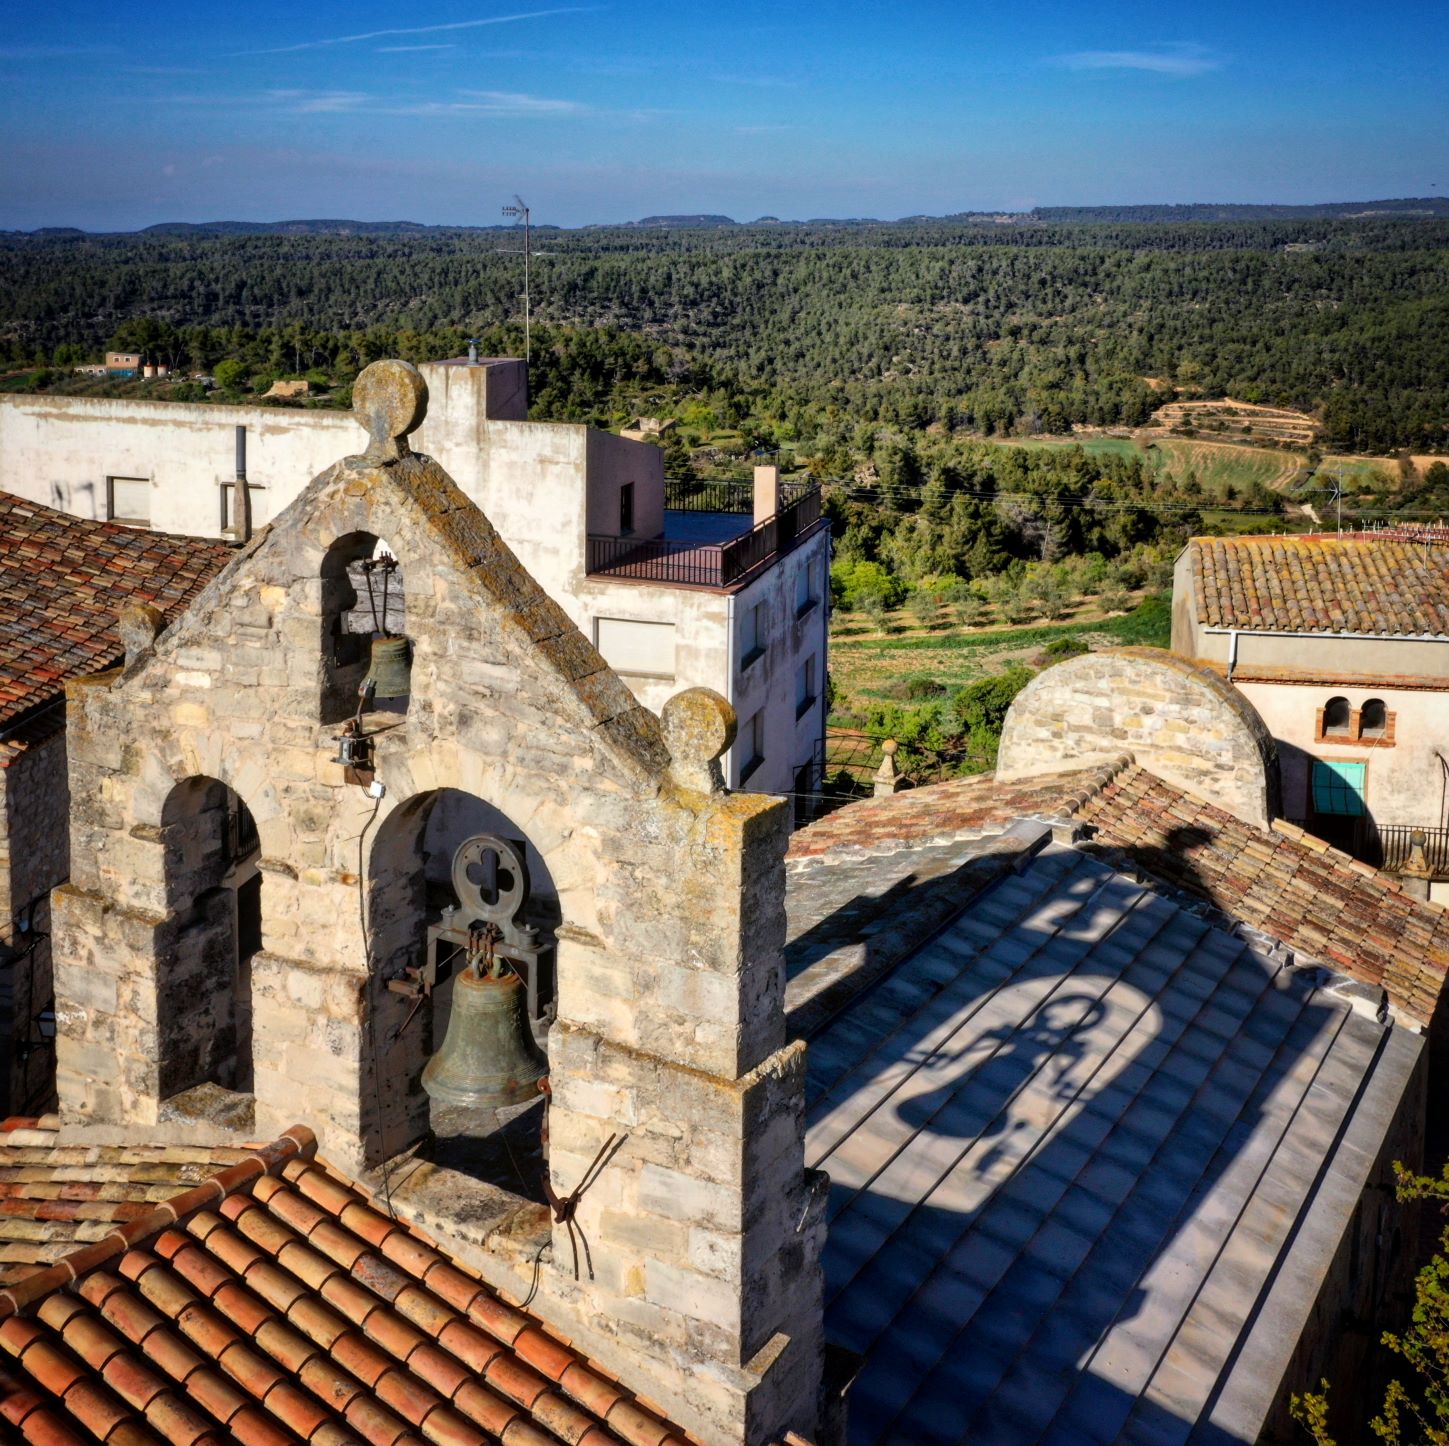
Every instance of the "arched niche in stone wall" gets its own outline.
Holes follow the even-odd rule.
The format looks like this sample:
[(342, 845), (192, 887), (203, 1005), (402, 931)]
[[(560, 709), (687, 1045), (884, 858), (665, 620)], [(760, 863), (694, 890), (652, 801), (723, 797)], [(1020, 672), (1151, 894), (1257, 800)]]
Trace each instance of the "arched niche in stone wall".
[(1282, 810), (1277, 747), (1263, 720), (1246, 698), (1213, 670), (1158, 648), (1123, 648), (1086, 654), (1051, 666), (1034, 678), (1012, 703), (1004, 724), (998, 756), (997, 777), (1006, 781), (1109, 763), (1129, 753), (1145, 769), (1256, 826), (1264, 827)]
[[(406, 636), (406, 598), (403, 570), (388, 542), (369, 532), (357, 531), (339, 536), (325, 551), (321, 568), (321, 687), (320, 718), (323, 723), (340, 723), (354, 715), (358, 706), (358, 691), (369, 670), (372, 640), (379, 635)], [(368, 710), (406, 712), (407, 698), (370, 700)]]
[(164, 945), (157, 950), (157, 1095), (162, 1102), (198, 1085), (210, 1084), (245, 1095), (253, 1088), (251, 959), (262, 947), (261, 879), (257, 866), (261, 847), (251, 812), (235, 792), (214, 777), (194, 776), (174, 785), (161, 811), (161, 838), (167, 909)]
[[(447, 786), (414, 795), (387, 814), (366, 852), (365, 894), (368, 924), (369, 992), (378, 1049), (377, 1067), (381, 1089), (383, 1138), (412, 1140), (427, 1131), (446, 1134), (452, 1125), (441, 1131), (420, 1081), (422, 1069), (445, 1040), (458, 961), (416, 1011), (411, 999), (388, 990), (388, 980), (403, 980), (408, 966), (422, 966), (426, 956), (428, 926), (438, 922), (444, 908), (457, 902), (451, 880), (454, 857), (462, 842), (483, 833), (523, 843), (531, 890), (524, 920), (539, 929), (541, 943), (553, 945), (562, 919), (559, 895), (549, 863), (534, 840), (505, 812), (465, 789)], [(536, 1152), (537, 1139), (523, 1142)], [(533, 1187), (532, 1179), (514, 1184)]]

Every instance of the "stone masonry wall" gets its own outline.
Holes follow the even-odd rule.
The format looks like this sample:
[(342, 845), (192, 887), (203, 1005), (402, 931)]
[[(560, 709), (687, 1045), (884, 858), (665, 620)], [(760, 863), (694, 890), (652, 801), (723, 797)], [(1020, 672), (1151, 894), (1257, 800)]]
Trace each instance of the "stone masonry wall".
[(1008, 712), (999, 750), (997, 777), (1005, 781), (1108, 762), (1128, 752), (1146, 769), (1261, 828), (1281, 812), (1277, 752), (1270, 733), (1250, 704), (1211, 670), (1155, 648), (1127, 648), (1088, 654), (1062, 662), (1042, 672), (1019, 694)]
[(53, 1058), (48, 1044), (43, 1044), (34, 1020), (52, 1001), (51, 913), (49, 891), (66, 878), (69, 862), (67, 763), (65, 733), (62, 728), (4, 757), (0, 772), (0, 1062), (0, 1114), (34, 1114), (50, 1107)]
[[(398, 461), (349, 459), (327, 471), (229, 566), (145, 656), (71, 689), (72, 882), (56, 895), (58, 992), (68, 1000), (57, 1050), (62, 1107), (73, 1117), (149, 1123), (161, 1106), (170, 910), (162, 812), (178, 782), (203, 776), (227, 784), (251, 812), (260, 838), (261, 950), (251, 960), (251, 1009), (257, 1133), (284, 1129), (303, 1099), (328, 1156), (349, 1169), (371, 1164), (414, 1142), (427, 1119), (416, 1048), (390, 1045), (411, 1002), (387, 991), (380, 962), (394, 958), (420, 894), (394, 856), (375, 878), (372, 846), (391, 815), (444, 788), (461, 790), (506, 814), (545, 862), (559, 900), (558, 1017), (548, 1044), (554, 1093), (549, 1164), (556, 1192), (567, 1196), (610, 1135), (624, 1141), (578, 1209), (597, 1272), (576, 1282), (562, 1224), (540, 1281), (540, 1310), (710, 1443), (771, 1441), (787, 1429), (813, 1430), (821, 1361), (820, 1203), (803, 1169), (803, 1047), (784, 1043), (783, 868), (789, 813), (781, 801), (719, 792), (715, 758), (730, 742), (723, 721), (704, 744), (675, 715), (671, 741), (501, 543), (491, 526), (433, 462), (405, 455)], [(334, 763), (336, 725), (321, 722), (325, 622), (323, 561), (335, 540), (359, 532), (383, 539), (407, 575), (413, 683), (405, 715), (368, 715), (384, 797), (371, 798)], [(721, 720), (729, 706), (712, 695), (692, 705)]]

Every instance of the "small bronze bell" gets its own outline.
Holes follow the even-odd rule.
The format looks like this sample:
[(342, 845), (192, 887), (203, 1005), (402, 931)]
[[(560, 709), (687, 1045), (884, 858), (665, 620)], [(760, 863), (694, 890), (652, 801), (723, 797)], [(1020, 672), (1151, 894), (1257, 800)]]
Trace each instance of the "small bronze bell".
[(422, 1084), (429, 1096), (440, 1103), (473, 1108), (494, 1108), (527, 1102), (537, 1096), (537, 1082), (547, 1071), (547, 1065), (533, 1046), (525, 1011), (525, 985), (509, 970), (500, 977), (480, 976), (468, 967), (456, 975), (445, 1041), (423, 1070)]
[(407, 697), (410, 691), (410, 646), (407, 637), (378, 636), (372, 639), (370, 665), (362, 686), (364, 690), (370, 690), (375, 698), (382, 699)]

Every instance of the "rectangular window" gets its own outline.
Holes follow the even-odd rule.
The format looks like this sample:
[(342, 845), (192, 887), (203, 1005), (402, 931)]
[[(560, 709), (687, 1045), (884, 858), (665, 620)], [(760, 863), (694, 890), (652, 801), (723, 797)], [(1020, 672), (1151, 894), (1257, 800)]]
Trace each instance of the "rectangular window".
[(675, 648), (675, 624), (600, 617), (595, 622), (596, 646), (606, 661), (617, 673), (662, 678), (674, 678), (676, 669)]
[(1314, 760), (1312, 767), (1312, 800), (1315, 814), (1358, 817), (1365, 813), (1366, 763)]
[(107, 518), (112, 521), (145, 526), (150, 526), (151, 486), (149, 479), (109, 476), (107, 480)]
[(766, 652), (768, 637), (768, 620), (766, 605), (762, 602), (746, 610), (742, 617), (741, 630), (741, 668), (745, 670)]
[(764, 708), (754, 713), (741, 728), (737, 745), (742, 750), (742, 760), (739, 777), (741, 785), (764, 763)]
[(620, 514), (619, 529), (620, 535), (630, 535), (634, 530), (634, 483), (630, 482), (622, 485), (620, 491)]
[(802, 615), (810, 610), (818, 600), (814, 585), (816, 563), (812, 560), (802, 566), (797, 574), (796, 587), (796, 608), (797, 616)]
[(797, 672), (796, 689), (796, 713), (797, 719), (804, 716), (813, 706), (816, 696), (816, 660), (812, 655), (803, 662)]

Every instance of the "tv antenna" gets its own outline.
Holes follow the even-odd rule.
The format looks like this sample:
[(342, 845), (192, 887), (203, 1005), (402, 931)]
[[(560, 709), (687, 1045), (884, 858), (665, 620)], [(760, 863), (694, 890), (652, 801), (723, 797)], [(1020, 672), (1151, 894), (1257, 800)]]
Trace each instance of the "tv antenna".
[(525, 324), (525, 361), (527, 366), (531, 361), (531, 306), (530, 283), (531, 257), (531, 232), (530, 209), (520, 196), (515, 193), (514, 204), (502, 207), (502, 215), (523, 221), (524, 234), (525, 281), (524, 292)]

